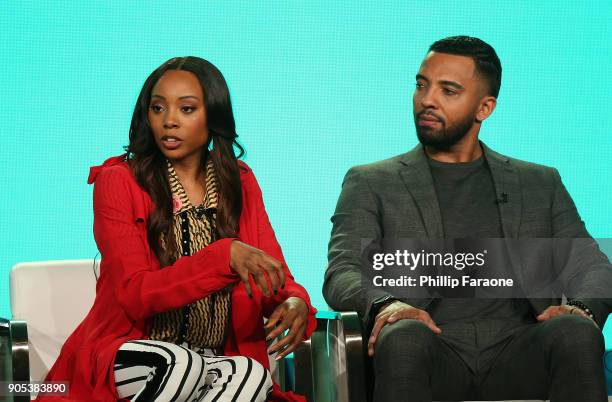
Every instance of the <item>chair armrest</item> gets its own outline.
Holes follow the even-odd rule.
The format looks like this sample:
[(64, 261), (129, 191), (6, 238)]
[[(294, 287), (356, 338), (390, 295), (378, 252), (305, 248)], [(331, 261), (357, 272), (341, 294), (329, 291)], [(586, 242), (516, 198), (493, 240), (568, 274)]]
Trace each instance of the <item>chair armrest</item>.
[(0, 317), (0, 381), (7, 382), (12, 380), (12, 367), (9, 328), (9, 324), (8, 320)]
[[(0, 369), (0, 381), (13, 382), (21, 381), (28, 382), (30, 381), (28, 337), (27, 332), (27, 326), (25, 321), (13, 321), (0, 317), (0, 358), (2, 362)], [(25, 402), (31, 399), (27, 396), (13, 396), (14, 402)]]
[(612, 395), (612, 350), (606, 350), (604, 356), (604, 371), (606, 379), (606, 383), (607, 391), (608, 395)]
[(332, 380), (335, 385), (335, 402), (365, 402), (371, 399), (371, 392), (373, 388), (373, 379), (371, 373), (370, 361), (366, 358), (367, 354), (367, 345), (364, 341), (362, 323), (356, 312), (338, 312), (340, 320), (331, 321), (328, 331), (329, 352), (332, 371)]
[(369, 360), (365, 358), (365, 346), (362, 341), (362, 324), (356, 312), (344, 312), (320, 311), (317, 315), (317, 327), (310, 340), (301, 343), (294, 352), (295, 372), (295, 391), (300, 394), (305, 395), (309, 401), (320, 402), (365, 402), (370, 399), (372, 379), (368, 374)]
[(327, 345), (327, 332), (331, 321), (340, 319), (336, 312), (321, 311), (316, 314), (317, 326), (310, 339), (302, 342), (294, 351), (294, 391), (299, 394), (306, 396), (308, 401), (317, 402), (325, 402), (332, 401), (333, 384), (331, 381), (331, 369), (329, 355)]

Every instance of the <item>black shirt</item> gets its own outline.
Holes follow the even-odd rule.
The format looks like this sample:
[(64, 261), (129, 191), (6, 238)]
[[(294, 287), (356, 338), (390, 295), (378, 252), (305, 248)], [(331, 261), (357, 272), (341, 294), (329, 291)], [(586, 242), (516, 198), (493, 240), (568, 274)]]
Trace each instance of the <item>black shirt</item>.
[[(471, 243), (466, 238), (481, 239), (502, 238), (503, 234), (495, 189), (491, 174), (484, 156), (474, 161), (463, 163), (445, 163), (429, 159), (430, 168), (440, 208), (445, 238), (454, 240), (458, 247)], [(535, 321), (528, 301), (524, 299), (468, 298), (443, 298), (434, 301), (428, 311), (437, 325), (442, 325), (444, 339), (451, 344), (473, 370), (484, 365), (482, 352), (493, 349), (516, 328), (524, 324)]]

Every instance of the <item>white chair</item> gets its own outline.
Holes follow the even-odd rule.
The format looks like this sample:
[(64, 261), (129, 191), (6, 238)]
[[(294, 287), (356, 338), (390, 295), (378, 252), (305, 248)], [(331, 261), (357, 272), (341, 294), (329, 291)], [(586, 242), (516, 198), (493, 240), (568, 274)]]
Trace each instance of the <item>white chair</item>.
[[(9, 381), (42, 381), (58, 356), (62, 345), (90, 310), (95, 296), (96, 277), (94, 272), (98, 273), (98, 264), (91, 260), (68, 260), (24, 263), (15, 264), (10, 273), (10, 297), (12, 320), (3, 320), (3, 328), (7, 336), (4, 349), (10, 354), (10, 358), (2, 360), (10, 362), (11, 370)], [(15, 401), (26, 401), (31, 398), (27, 397), (15, 397)]]
[[(12, 320), (0, 319), (0, 358), (3, 363), (0, 373), (0, 381), (42, 381), (57, 358), (64, 342), (86, 316), (94, 302), (96, 281), (99, 271), (99, 261), (89, 260), (65, 260), (61, 261), (32, 262), (15, 264), (10, 273), (10, 296)], [(274, 379), (283, 387), (284, 383), (284, 364), (280, 364), (271, 357), (270, 362)], [(13, 401), (20, 402), (29, 401), (31, 397), (15, 396)]]
[(10, 291), (12, 320), (25, 321), (27, 325), (28, 347), (30, 377), (31, 381), (42, 381), (57, 358), (64, 342), (80, 323), (90, 310), (95, 297), (96, 276), (100, 266), (92, 260), (67, 260), (65, 261), (54, 261), (21, 263), (14, 266), (10, 274)]

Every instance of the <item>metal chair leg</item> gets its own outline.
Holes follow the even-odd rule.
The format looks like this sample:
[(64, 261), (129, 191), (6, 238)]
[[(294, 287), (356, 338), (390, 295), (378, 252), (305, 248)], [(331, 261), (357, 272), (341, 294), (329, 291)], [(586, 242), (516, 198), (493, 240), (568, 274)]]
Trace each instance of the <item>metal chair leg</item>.
[[(27, 330), (27, 326), (25, 321), (11, 321), (6, 319), (0, 318), (0, 356), (2, 363), (0, 374), (0, 381), (13, 382), (30, 382), (29, 371), (29, 354)], [(26, 402), (30, 401), (30, 396), (20, 396), (14, 395), (11, 399), (15, 402)], [(11, 396), (7, 396), (10, 402)]]

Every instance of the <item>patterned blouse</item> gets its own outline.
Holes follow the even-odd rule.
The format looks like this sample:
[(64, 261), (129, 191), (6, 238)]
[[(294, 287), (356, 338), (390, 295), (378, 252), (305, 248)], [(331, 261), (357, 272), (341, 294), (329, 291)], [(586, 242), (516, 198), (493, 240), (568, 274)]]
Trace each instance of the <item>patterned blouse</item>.
[[(152, 317), (152, 324), (150, 339), (180, 344), (187, 342), (190, 347), (203, 348), (222, 348), (224, 341), (227, 327), (229, 323), (230, 305), (230, 289), (227, 288), (181, 308), (160, 313)], [(208, 160), (206, 167), (206, 190), (204, 201), (198, 206), (192, 205), (170, 161), (168, 161), (168, 175), (173, 197), (173, 209), (174, 215), (172, 226), (175, 241), (176, 259), (194, 254), (216, 240), (216, 230), (215, 226), (216, 212), (218, 198), (216, 177), (212, 160)], [(166, 242), (162, 235), (162, 248)]]

